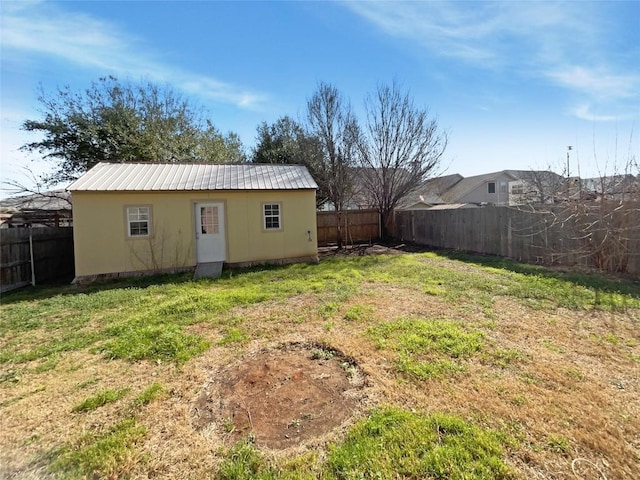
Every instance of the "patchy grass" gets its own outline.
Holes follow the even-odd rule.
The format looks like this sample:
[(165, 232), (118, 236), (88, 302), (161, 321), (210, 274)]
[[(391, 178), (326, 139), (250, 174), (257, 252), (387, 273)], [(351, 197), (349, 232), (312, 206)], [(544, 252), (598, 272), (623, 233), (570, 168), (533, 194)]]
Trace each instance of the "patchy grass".
[(254, 479), (258, 480), (275, 479), (275, 473), (262, 456), (258, 450), (251, 442), (239, 442), (229, 451), (218, 472), (215, 478), (218, 480), (249, 480)]
[[(80, 292), (74, 287), (17, 292), (3, 296), (3, 315), (7, 320), (0, 323), (0, 338), (3, 342), (3, 348), (0, 352), (0, 363), (24, 363), (66, 352), (80, 350), (108, 339), (99, 349), (109, 358), (174, 360), (181, 364), (206, 349), (209, 344), (196, 336), (185, 334), (183, 327), (221, 317), (234, 308), (310, 292), (321, 294), (325, 300), (327, 316), (332, 314), (339, 304), (355, 294), (364, 276), (351, 261), (337, 260), (331, 265), (292, 265), (282, 269), (268, 268), (250, 270), (240, 274), (230, 271), (217, 281), (206, 279), (194, 282), (186, 275), (176, 275), (124, 280), (95, 284)], [(365, 270), (378, 262), (362, 260)]]
[(474, 479), (499, 479), (512, 478), (509, 469), (502, 460), (503, 450), (498, 436), (491, 432), (472, 425), (457, 417), (443, 414), (420, 415), (393, 408), (377, 410), (368, 418), (358, 423), (347, 435), (343, 442), (330, 448), (328, 461), (330, 472), (334, 478), (445, 478), (453, 480)]
[[(187, 274), (120, 280), (89, 286), (27, 289), (3, 295), (0, 307), (0, 416), (4, 423), (0, 441), (0, 477), (13, 478), (23, 473), (49, 471), (59, 478), (183, 478), (185, 470), (194, 478), (242, 479), (451, 478), (573, 477), (572, 460), (582, 458), (581, 469), (593, 464), (609, 478), (640, 478), (634, 439), (640, 438), (638, 367), (640, 360), (640, 289), (636, 282), (555, 270), (495, 258), (448, 254), (423, 253), (399, 255), (335, 257), (315, 265), (298, 265), (225, 272), (221, 279), (193, 281)], [(339, 351), (366, 371), (370, 397), (352, 422), (323, 439), (282, 454), (265, 453), (251, 439), (231, 447), (225, 443), (226, 430), (200, 432), (190, 426), (195, 396), (232, 362), (275, 344), (302, 341), (320, 346), (310, 354), (322, 362)]]
[(471, 255), (457, 252), (441, 252), (445, 257), (481, 266), (486, 271), (517, 280), (517, 285), (513, 285), (510, 293), (521, 298), (546, 299), (551, 301), (559, 306), (564, 306), (568, 308), (599, 308), (615, 310), (634, 309), (640, 307), (640, 289), (637, 282), (630, 280), (616, 279), (593, 273), (584, 273), (546, 268), (542, 266), (520, 263), (510, 259), (500, 257)]
[(482, 356), (482, 360), (487, 363), (497, 366), (504, 369), (510, 366), (526, 360), (526, 355), (520, 351), (515, 349), (505, 349), (498, 347), (483, 351)]
[(483, 340), (483, 333), (476, 331), (467, 332), (456, 322), (441, 320), (431, 320), (411, 318), (403, 318), (393, 321), (385, 322), (371, 328), (366, 332), (376, 343), (377, 347), (381, 349), (390, 349), (398, 353), (396, 367), (398, 371), (412, 378), (421, 380), (455, 374), (465, 370), (462, 360), (471, 356), (481, 348)]
[(143, 406), (149, 404), (155, 400), (161, 398), (165, 394), (165, 390), (163, 386), (159, 382), (155, 382), (144, 390), (135, 398), (134, 403), (135, 406)]
[(330, 445), (326, 461), (321, 463), (314, 459), (310, 462), (290, 462), (279, 468), (269, 463), (251, 441), (238, 443), (227, 453), (216, 476), (217, 480), (286, 479), (321, 478), (325, 480), (354, 479), (440, 478), (453, 480), (476, 479), (496, 480), (514, 478), (513, 474), (502, 458), (504, 453), (500, 436), (493, 432), (476, 426), (454, 416), (442, 414), (421, 415), (390, 407), (377, 410), (351, 428), (343, 441)]
[(551, 434), (547, 437), (547, 441), (545, 447), (546, 448), (552, 451), (558, 452), (565, 453), (569, 452), (570, 447), (569, 441), (561, 435)]
[(129, 387), (117, 390), (103, 390), (87, 398), (80, 403), (73, 407), (72, 411), (78, 413), (86, 412), (94, 410), (107, 404), (115, 402), (125, 396), (130, 391)]
[(144, 359), (174, 361), (180, 364), (201, 353), (209, 347), (210, 343), (198, 336), (185, 333), (182, 328), (177, 325), (169, 323), (165, 324), (147, 324), (140, 320), (136, 320), (116, 326), (108, 331), (112, 340), (107, 341), (100, 349), (108, 358), (115, 359), (140, 360)]
[(75, 443), (67, 445), (52, 453), (53, 460), (50, 466), (50, 470), (71, 479), (94, 478), (117, 478), (121, 475), (126, 476), (127, 472), (141, 459), (135, 448), (136, 443), (142, 440), (146, 432), (146, 428), (140, 425), (133, 419), (125, 419), (103, 432), (90, 433), (83, 436)]
[(346, 310), (343, 316), (344, 320), (352, 322), (358, 322), (362, 321), (369, 320), (373, 317), (375, 313), (375, 309), (373, 307), (366, 305), (361, 305), (357, 304), (350, 307)]
[(229, 327), (226, 331), (222, 339), (217, 342), (218, 345), (226, 345), (236, 343), (246, 343), (249, 339), (248, 333), (241, 328), (237, 327)]

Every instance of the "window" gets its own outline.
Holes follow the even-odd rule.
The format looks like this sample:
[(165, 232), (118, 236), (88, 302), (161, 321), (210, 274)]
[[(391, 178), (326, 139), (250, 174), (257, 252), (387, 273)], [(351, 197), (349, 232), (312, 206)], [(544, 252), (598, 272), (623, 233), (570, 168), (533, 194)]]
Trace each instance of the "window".
[(216, 206), (207, 206), (205, 207), (200, 207), (200, 212), (201, 234), (220, 234), (219, 216), (218, 207)]
[(495, 182), (488, 182), (488, 193), (491, 194), (495, 194), (496, 192), (496, 186)]
[(281, 228), (280, 208), (280, 204), (263, 204), (264, 224), (264, 230), (276, 230)]
[(150, 230), (150, 207), (127, 207), (127, 224), (128, 236), (132, 237), (149, 236)]
[(516, 184), (512, 186), (511, 193), (515, 195), (516, 194), (520, 195), (524, 194), (524, 188), (522, 184)]
[(500, 193), (508, 193), (508, 187), (507, 182), (503, 181), (501, 181), (500, 184)]

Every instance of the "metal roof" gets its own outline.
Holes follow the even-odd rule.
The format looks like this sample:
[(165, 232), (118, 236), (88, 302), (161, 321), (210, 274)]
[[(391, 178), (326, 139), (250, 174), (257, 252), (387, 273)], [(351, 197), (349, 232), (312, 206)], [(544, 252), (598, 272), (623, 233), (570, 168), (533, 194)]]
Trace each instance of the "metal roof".
[(216, 190), (280, 190), (317, 189), (317, 185), (305, 167), (301, 165), (259, 164), (204, 164), (182, 163), (99, 163), (68, 187), (68, 191), (193, 191)]

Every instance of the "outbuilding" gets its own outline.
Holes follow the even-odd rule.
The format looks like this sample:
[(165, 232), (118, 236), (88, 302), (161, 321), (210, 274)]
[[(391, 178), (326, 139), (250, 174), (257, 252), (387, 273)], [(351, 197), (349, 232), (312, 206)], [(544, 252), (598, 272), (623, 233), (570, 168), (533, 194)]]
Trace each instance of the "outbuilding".
[(305, 166), (267, 164), (99, 163), (67, 188), (72, 193), (76, 282), (109, 277), (194, 270), (196, 277), (218, 275), (223, 266), (240, 267), (260, 264), (317, 261), (315, 182)]

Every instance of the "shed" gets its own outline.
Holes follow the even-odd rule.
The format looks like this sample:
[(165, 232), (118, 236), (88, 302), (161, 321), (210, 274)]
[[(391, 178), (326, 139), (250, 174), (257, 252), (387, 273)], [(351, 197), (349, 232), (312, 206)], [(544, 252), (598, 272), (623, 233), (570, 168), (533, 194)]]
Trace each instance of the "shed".
[(197, 277), (218, 275), (223, 266), (241, 267), (259, 264), (317, 261), (315, 182), (305, 167), (299, 165), (250, 164), (135, 163), (99, 163), (68, 187), (73, 201), (74, 241), (76, 281), (92, 280), (96, 278), (194, 270)]

